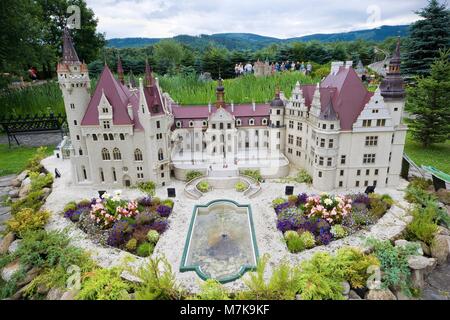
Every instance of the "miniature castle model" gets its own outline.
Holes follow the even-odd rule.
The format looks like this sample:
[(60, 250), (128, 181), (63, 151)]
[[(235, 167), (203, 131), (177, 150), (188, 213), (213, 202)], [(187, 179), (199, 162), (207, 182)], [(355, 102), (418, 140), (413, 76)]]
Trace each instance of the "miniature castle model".
[(259, 60), (258, 60), (254, 63), (253, 70), (254, 70), (254, 74), (256, 77), (267, 76), (271, 75), (272, 73), (272, 66), (268, 61), (262, 62)]
[(237, 175), (242, 169), (259, 169), (264, 177), (282, 177), (288, 174), (290, 165), (307, 170), (313, 178), (313, 186), (320, 190), (373, 186), (394, 186), (398, 184), (407, 127), (401, 123), (404, 104), (404, 91), (400, 73), (400, 54), (398, 45), (391, 63), (390, 70), (379, 89), (374, 93), (368, 92), (351, 66), (352, 62), (333, 62), (330, 74), (318, 85), (304, 85), (296, 84), (289, 99), (277, 90), (273, 100), (266, 104), (241, 104), (227, 103), (222, 79), (218, 81), (215, 105), (177, 106), (167, 93), (162, 93), (157, 79), (153, 77), (151, 67), (146, 62), (145, 79), (139, 79), (139, 87), (135, 87), (134, 77), (130, 77), (130, 83), (125, 86), (123, 69), (119, 58), (117, 80), (106, 64), (91, 97), (90, 92), (90, 80), (86, 64), (80, 62), (69, 34), (65, 29), (63, 43), (63, 57), (57, 68), (60, 87), (63, 94), (70, 134), (72, 174), (75, 183), (104, 184), (108, 186), (130, 186), (142, 181), (153, 181), (160, 186), (168, 185), (172, 174), (178, 179), (184, 179), (189, 169), (219, 176)]

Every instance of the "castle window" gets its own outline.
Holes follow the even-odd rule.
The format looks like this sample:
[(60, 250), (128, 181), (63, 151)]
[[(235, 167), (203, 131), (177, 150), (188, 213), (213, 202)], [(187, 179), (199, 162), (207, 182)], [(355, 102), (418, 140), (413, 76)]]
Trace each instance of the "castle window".
[(103, 182), (105, 181), (104, 173), (102, 168), (99, 169), (100, 173), (100, 177), (102, 183)]
[(343, 181), (339, 181), (339, 187), (343, 187)]
[(357, 174), (355, 175), (360, 176), (361, 175), (361, 171), (359, 168), (357, 171)]
[(142, 153), (140, 149), (135, 149), (134, 155), (135, 161), (143, 161), (143, 157)]
[(363, 127), (371, 127), (371, 120), (363, 120)]
[(158, 130), (160, 127), (160, 121), (156, 121), (156, 126)]
[(83, 154), (83, 152), (81, 148), (79, 150), (79, 155), (82, 156)]
[(303, 123), (299, 122), (297, 124), (297, 129), (298, 131), (302, 131), (302, 124)]
[(281, 110), (277, 109), (277, 115), (280, 115), (281, 114)]
[(77, 120), (74, 120), (74, 125), (77, 125)]
[(324, 165), (324, 158), (323, 157), (319, 157), (319, 165), (322, 166)]
[(293, 129), (294, 125), (294, 121), (290, 120), (289, 123), (289, 128)]
[(125, 137), (123, 133), (120, 133), (119, 138), (120, 136), (120, 140), (125, 140)]
[(334, 140), (333, 139), (329, 139), (328, 148), (333, 148), (334, 146)]
[(320, 141), (320, 147), (324, 148), (325, 146), (325, 139), (322, 138)]
[(358, 187), (359, 187), (360, 182), (358, 181), (356, 181), (355, 186)]
[(121, 153), (119, 149), (118, 148), (114, 148), (113, 151), (113, 159), (116, 160), (121, 160)]
[(263, 118), (262, 121), (262, 125), (267, 125), (268, 121), (267, 118)]
[(85, 166), (83, 166), (81, 167), (83, 174), (84, 180), (87, 180), (87, 174)]
[(367, 136), (365, 140), (365, 146), (377, 146), (378, 142), (378, 136)]
[(366, 164), (375, 163), (375, 154), (364, 154), (363, 157), (363, 164)]
[(377, 122), (377, 126), (385, 126), (386, 122), (386, 119), (378, 119)]
[(76, 139), (79, 140), (80, 140), (80, 136), (78, 135), (76, 135)]
[(231, 129), (232, 127), (231, 128), (231, 123), (227, 123), (227, 129)]
[(207, 121), (204, 120), (202, 123), (203, 126), (207, 126)]
[(216, 140), (216, 136), (214, 134), (211, 139), (213, 140), (211, 141), (215, 141)]
[(326, 129), (326, 124), (322, 124), (322, 129)]
[(112, 133), (110, 133), (109, 136), (109, 140), (113, 141), (114, 139), (114, 137)]
[(331, 167), (332, 165), (332, 158), (328, 158), (327, 161), (327, 166)]
[(179, 128), (183, 127), (182, 126), (182, 125), (181, 121), (177, 121), (176, 123), (176, 127)]
[(189, 122), (189, 127), (193, 127), (194, 126), (194, 122), (192, 121)]
[(330, 129), (333, 130), (334, 130), (334, 124), (330, 124)]
[(93, 141), (97, 141), (97, 135), (95, 134), (93, 134)]
[(378, 169), (375, 169), (374, 175), (378, 175), (379, 171)]
[(106, 129), (110, 129), (110, 121), (103, 121), (103, 128)]
[(344, 176), (344, 170), (340, 170), (340, 176)]
[(219, 128), (220, 130), (224, 129), (224, 126), (222, 122), (219, 124)]
[[(374, 109), (373, 108), (372, 113), (379, 113), (379, 110), (378, 109)], [(377, 102), (378, 102), (378, 101), (377, 100)]]
[(102, 110), (103, 113), (108, 113), (108, 108), (107, 107), (103, 107)]
[(393, 109), (395, 110), (393, 111), (398, 111), (398, 107), (397, 107)]
[(341, 155), (341, 164), (345, 165), (346, 161), (346, 155)]
[(301, 137), (297, 137), (296, 141), (296, 145), (299, 147), (303, 146), (302, 145), (302, 138)]
[(75, 109), (75, 104), (73, 103), (71, 103), (70, 106), (71, 109)]
[(108, 141), (108, 135), (107, 134), (103, 134), (103, 137), (105, 141)]
[(241, 126), (241, 119), (237, 119), (236, 122), (236, 126)]
[(110, 160), (111, 158), (110, 159), (110, 154), (108, 150), (109, 149), (103, 148), (101, 152), (102, 155), (102, 159), (105, 160)]
[(161, 161), (164, 159), (163, 150), (161, 149), (159, 149), (158, 154), (158, 160)]
[(252, 126), (254, 125), (254, 119), (249, 119), (249, 125)]
[(322, 173), (320, 170), (318, 173), (318, 177), (321, 178), (322, 177)]
[(293, 135), (288, 135), (288, 144), (293, 144)]

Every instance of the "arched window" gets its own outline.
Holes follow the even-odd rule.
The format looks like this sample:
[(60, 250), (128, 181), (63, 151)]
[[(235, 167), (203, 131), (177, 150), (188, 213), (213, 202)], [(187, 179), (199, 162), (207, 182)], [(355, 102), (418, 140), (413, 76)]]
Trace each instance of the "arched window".
[(117, 182), (117, 177), (115, 168), (113, 166), (112, 170), (113, 178), (114, 182)]
[(121, 160), (121, 153), (119, 149), (118, 148), (114, 148), (113, 151), (113, 159), (116, 160)]
[(83, 152), (81, 148), (79, 150), (79, 155), (82, 156), (83, 154)]
[(102, 159), (105, 160), (110, 160), (111, 158), (110, 159), (110, 154), (108, 150), (109, 149), (103, 148), (101, 154), (102, 152)]
[(93, 134), (93, 141), (97, 141), (97, 135), (95, 134)]
[(119, 134), (120, 140), (125, 140), (125, 137), (123, 133), (121, 133)]
[(112, 140), (110, 141), (114, 140), (114, 137), (112, 133), (110, 133), (109, 136), (109, 140)]
[(254, 119), (249, 119), (249, 125), (253, 126), (254, 124)]
[(85, 166), (80, 167), (82, 168), (82, 169), (84, 180), (87, 180), (87, 174)]
[(103, 139), (106, 141), (108, 141), (108, 135), (107, 134), (103, 134)]
[(101, 182), (104, 182), (105, 180), (104, 173), (102, 168), (98, 169), (100, 170), (100, 176)]
[(142, 153), (140, 149), (136, 149), (134, 153), (135, 162), (136, 161), (143, 161), (143, 157)]
[(161, 161), (164, 159), (163, 150), (161, 149), (159, 149), (158, 154), (158, 160)]
[(216, 140), (216, 136), (214, 134), (212, 137), (212, 141), (215, 141)]

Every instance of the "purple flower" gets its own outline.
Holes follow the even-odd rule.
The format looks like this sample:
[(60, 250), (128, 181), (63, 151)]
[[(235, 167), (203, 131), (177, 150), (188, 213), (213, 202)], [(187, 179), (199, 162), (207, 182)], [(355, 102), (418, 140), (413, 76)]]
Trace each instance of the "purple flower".
[(333, 236), (330, 231), (324, 228), (321, 229), (319, 234), (316, 238), (317, 241), (324, 245), (326, 245), (330, 243), (332, 239)]
[(284, 210), (289, 207), (289, 202), (285, 202), (281, 204), (280, 204), (275, 207), (275, 211), (278, 216), (283, 210)]
[(70, 209), (65, 212), (64, 213), (64, 217), (70, 219), (71, 219), (72, 216), (76, 210)]
[(307, 201), (308, 195), (305, 193), (301, 193), (303, 194), (299, 194), (298, 197), (298, 204), (305, 204)]
[(292, 220), (290, 219), (282, 219), (277, 221), (277, 229), (284, 233), (285, 232), (289, 230), (293, 230)]
[(357, 204), (358, 203), (365, 204), (366, 206), (369, 205), (370, 200), (367, 194), (363, 193), (359, 193), (350, 197), (353, 198), (353, 203)]
[(150, 225), (150, 229), (158, 231), (160, 234), (167, 230), (168, 226), (168, 224), (167, 219), (160, 219), (156, 221), (155, 221)]
[(82, 201), (77, 204), (77, 208), (80, 209), (89, 209), (91, 206), (92, 202), (88, 200), (84, 200)]
[(146, 197), (139, 198), (137, 202), (138, 202), (139, 205), (143, 206), (148, 207), (152, 205), (152, 200), (150, 196), (144, 196)]
[(163, 205), (159, 205), (156, 210), (158, 214), (162, 217), (167, 217), (171, 214), (172, 210), (172, 208), (168, 206)]
[(107, 240), (107, 244), (114, 247), (118, 247), (126, 242), (131, 232), (129, 223), (125, 221), (117, 221), (113, 226), (110, 232)]

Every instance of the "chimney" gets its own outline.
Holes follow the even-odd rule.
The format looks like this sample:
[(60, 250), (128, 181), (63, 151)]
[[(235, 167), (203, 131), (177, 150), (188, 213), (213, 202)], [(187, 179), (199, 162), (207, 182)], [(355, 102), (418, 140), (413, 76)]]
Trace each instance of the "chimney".
[(131, 120), (134, 120), (134, 118), (132, 106), (130, 103), (127, 107), (127, 111), (129, 116)]
[(254, 101), (252, 103), (252, 109), (254, 113), (256, 110), (256, 105)]
[(341, 66), (344, 66), (344, 62), (340, 61), (333, 61), (331, 64), (331, 70), (330, 74), (336, 75), (338, 73)]
[(209, 102), (208, 105), (208, 112), (211, 113), (211, 102)]
[(231, 105), (231, 112), (234, 113), (234, 103), (232, 100)]

